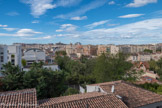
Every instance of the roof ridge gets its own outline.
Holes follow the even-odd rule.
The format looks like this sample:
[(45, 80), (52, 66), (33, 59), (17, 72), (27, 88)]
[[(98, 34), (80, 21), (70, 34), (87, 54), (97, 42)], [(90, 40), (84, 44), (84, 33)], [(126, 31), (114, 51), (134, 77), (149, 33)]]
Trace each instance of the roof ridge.
[(35, 92), (37, 90), (34, 88), (30, 88), (28, 89), (24, 89), (18, 90), (8, 91), (0, 92), (0, 94), (6, 94), (12, 92), (10, 93), (14, 93), (15, 91), (15, 93), (17, 92), (21, 92), (25, 91), (23, 92), (31, 91)]
[(125, 82), (122, 80), (118, 80), (116, 81), (106, 82), (94, 84), (90, 84), (89, 86), (94, 86), (92, 85), (101, 86), (108, 85), (109, 84), (113, 84), (114, 83), (115, 84)]
[[(93, 99), (100, 98), (100, 97), (113, 96), (113, 97), (119, 99), (115, 96), (117, 95), (111, 94), (105, 94), (107, 93), (100, 95), (100, 96), (86, 97), (79, 99), (75, 100), (71, 100), (62, 102), (54, 103), (55, 104), (50, 103), (49, 106), (56, 106), (60, 104), (63, 104), (71, 102), (75, 102), (87, 100), (87, 101)], [(40, 103), (38, 106), (42, 106), (41, 105)], [(43, 106), (46, 106), (46, 104), (42, 105)], [(122, 103), (125, 105), (127, 104)]]
[[(92, 99), (104, 96), (106, 96), (111, 94), (103, 94), (104, 95), (90, 97), (85, 97), (80, 99), (67, 101), (66, 102), (62, 102), (56, 103), (56, 105), (59, 104), (70, 102), (78, 101), (88, 99)], [(114, 96), (112, 93), (111, 95), (113, 95)]]

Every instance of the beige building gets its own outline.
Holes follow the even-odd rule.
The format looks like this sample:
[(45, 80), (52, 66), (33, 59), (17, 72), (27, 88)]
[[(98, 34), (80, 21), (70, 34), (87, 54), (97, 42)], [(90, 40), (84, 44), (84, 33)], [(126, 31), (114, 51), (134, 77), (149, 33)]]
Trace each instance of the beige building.
[(97, 55), (102, 55), (100, 54), (104, 53), (117, 54), (119, 51), (119, 47), (118, 47), (114, 45), (98, 45), (98, 48)]

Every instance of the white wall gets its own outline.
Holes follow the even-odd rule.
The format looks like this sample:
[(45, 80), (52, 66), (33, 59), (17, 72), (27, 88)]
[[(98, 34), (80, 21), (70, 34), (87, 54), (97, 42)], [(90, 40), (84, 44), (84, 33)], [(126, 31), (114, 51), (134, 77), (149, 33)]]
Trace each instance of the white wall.
[(27, 61), (27, 65), (29, 63), (33, 64), (31, 63), (41, 61), (45, 62), (45, 58), (46, 56), (44, 51), (37, 49), (29, 49), (31, 50), (26, 50), (28, 51), (24, 52), (24, 56), (23, 57), (21, 57)]
[(92, 86), (86, 85), (87, 91), (88, 92), (93, 92), (98, 91), (99, 87), (100, 86)]
[[(8, 51), (8, 62), (11, 62), (12, 60), (13, 59), (15, 60), (14, 65), (18, 65), (21, 69), (21, 60), (22, 56), (21, 45), (9, 45), (7, 49)], [(12, 59), (12, 55), (14, 55), (14, 59), (13, 57)]]

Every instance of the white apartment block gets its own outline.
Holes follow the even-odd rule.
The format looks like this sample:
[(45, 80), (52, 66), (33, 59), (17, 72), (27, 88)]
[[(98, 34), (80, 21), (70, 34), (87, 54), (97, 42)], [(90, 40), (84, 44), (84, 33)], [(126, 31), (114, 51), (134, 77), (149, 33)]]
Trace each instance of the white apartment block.
[[(3, 69), (3, 64), (6, 64), (8, 62), (7, 57), (7, 46), (5, 45), (0, 45), (0, 71), (4, 70)], [(0, 77), (2, 77), (2, 74), (0, 72)]]
[(9, 45), (7, 49), (8, 51), (8, 62), (11, 62), (13, 66), (14, 64), (15, 66), (18, 65), (21, 69), (21, 62), (22, 54), (22, 50), (21, 45), (16, 44), (14, 45)]
[(24, 56), (22, 58), (26, 60), (28, 66), (29, 65), (30, 65), (34, 62), (41, 62), (39, 61), (45, 62), (45, 58), (46, 56), (44, 51), (39, 49), (34, 48), (32, 49), (28, 49), (24, 52)]

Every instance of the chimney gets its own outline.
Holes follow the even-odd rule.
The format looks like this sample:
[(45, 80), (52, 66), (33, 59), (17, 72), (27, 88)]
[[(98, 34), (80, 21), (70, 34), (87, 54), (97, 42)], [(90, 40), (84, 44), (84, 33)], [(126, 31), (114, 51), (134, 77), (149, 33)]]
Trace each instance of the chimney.
[(114, 93), (115, 87), (116, 86), (112, 85), (111, 92)]

